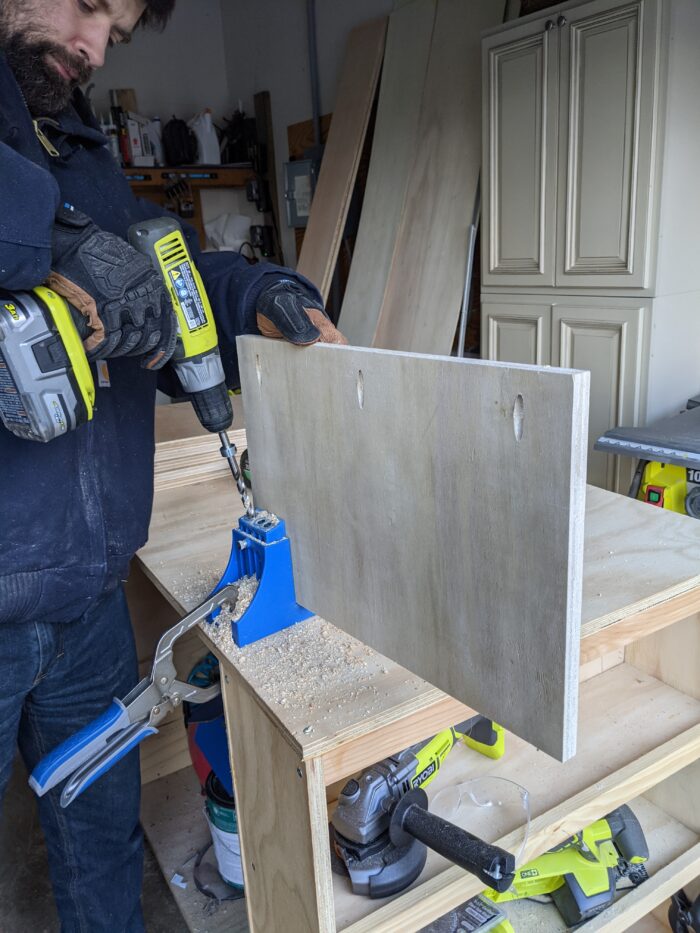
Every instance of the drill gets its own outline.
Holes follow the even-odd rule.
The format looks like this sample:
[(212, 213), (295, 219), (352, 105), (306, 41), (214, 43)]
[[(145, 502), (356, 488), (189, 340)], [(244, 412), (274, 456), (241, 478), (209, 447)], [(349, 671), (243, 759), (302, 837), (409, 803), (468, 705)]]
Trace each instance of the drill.
[(236, 460), (236, 449), (226, 433), (233, 420), (233, 412), (225, 380), (219, 349), (215, 321), (202, 279), (193, 262), (181, 229), (176, 220), (168, 217), (160, 217), (132, 225), (128, 232), (129, 244), (149, 259), (162, 276), (169, 293), (178, 323), (178, 338), (172, 363), (182, 387), (189, 395), (196, 413), (203, 427), (212, 432), (218, 432), (221, 443), (220, 453), (226, 458), (249, 518), (254, 516), (254, 509)]

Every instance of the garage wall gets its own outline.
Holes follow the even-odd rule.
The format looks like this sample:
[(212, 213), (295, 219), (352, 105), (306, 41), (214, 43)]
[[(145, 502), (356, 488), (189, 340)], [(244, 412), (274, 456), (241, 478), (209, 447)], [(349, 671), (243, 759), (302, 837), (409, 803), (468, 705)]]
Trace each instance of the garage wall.
[[(311, 102), (308, 61), (306, 0), (179, 0), (164, 34), (138, 30), (129, 45), (108, 50), (106, 65), (96, 73), (91, 98), (97, 115), (109, 112), (108, 91), (109, 87), (134, 87), (140, 111), (166, 122), (173, 113), (187, 119), (208, 105), (217, 119), (231, 115), (240, 100), (247, 114), (253, 115), (253, 94), (262, 89), (271, 93), (284, 252), (288, 262), (294, 263), (294, 232), (286, 228), (281, 165), (288, 157), (286, 132), (288, 124), (311, 118)], [(395, 0), (317, 0), (316, 4), (321, 112), (332, 111), (348, 33), (358, 24), (391, 11)]]
[[(306, 0), (221, 0), (227, 78), (232, 100), (241, 99), (247, 113), (253, 115), (253, 95), (259, 90), (268, 90), (271, 95), (283, 245), (286, 261), (292, 265), (295, 257), (293, 231), (286, 227), (281, 166), (288, 156), (286, 131), (289, 124), (311, 118), (312, 113), (308, 61)], [(394, 0), (317, 0), (316, 5), (321, 113), (332, 111), (348, 34), (352, 28), (370, 19), (388, 14), (394, 6)]]
[(96, 73), (91, 98), (97, 114), (107, 114), (109, 106), (108, 88), (129, 87), (136, 89), (139, 110), (147, 116), (160, 116), (163, 124), (173, 115), (188, 119), (207, 106), (211, 108), (215, 117), (230, 116), (236, 105), (229, 96), (222, 27), (222, 8), (235, 5), (228, 0), (179, 0), (164, 34), (138, 28), (130, 44), (108, 50), (105, 66)]

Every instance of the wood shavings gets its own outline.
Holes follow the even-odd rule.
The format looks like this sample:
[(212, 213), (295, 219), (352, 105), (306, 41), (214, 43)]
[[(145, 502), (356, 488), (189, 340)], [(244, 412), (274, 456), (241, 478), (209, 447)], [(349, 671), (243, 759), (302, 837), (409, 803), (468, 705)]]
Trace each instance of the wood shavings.
[(194, 573), (190, 571), (181, 571), (172, 581), (169, 588), (172, 594), (186, 611), (190, 611), (200, 604), (213, 590), (221, 578), (224, 568), (219, 564), (201, 567)]
[[(232, 610), (221, 613), (213, 624), (203, 623), (201, 627), (220, 652), (240, 670), (259, 696), (273, 709), (278, 710), (292, 734), (309, 736), (323, 722), (323, 731), (330, 730), (352, 710), (364, 718), (382, 710), (387, 693), (379, 690), (377, 684), (388, 671), (386, 659), (357, 640), (316, 616), (244, 648), (239, 648), (232, 638), (230, 622), (239, 619), (257, 589), (257, 579), (245, 578), (245, 588)], [(415, 686), (417, 690), (420, 682), (417, 677)]]

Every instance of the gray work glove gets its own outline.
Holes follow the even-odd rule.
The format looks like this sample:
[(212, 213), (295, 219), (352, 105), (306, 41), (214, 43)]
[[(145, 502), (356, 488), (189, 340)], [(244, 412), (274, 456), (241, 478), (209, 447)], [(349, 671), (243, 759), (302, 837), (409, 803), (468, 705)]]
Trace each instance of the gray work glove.
[(342, 344), (347, 344), (347, 340), (335, 327), (327, 316), (322, 301), (300, 283), (288, 278), (275, 278), (272, 283), (264, 288), (259, 294), (256, 306), (256, 322), (261, 335), (268, 337), (282, 339), (300, 346), (304, 346), (319, 342)]
[(78, 322), (80, 335), (85, 335), (84, 346), (89, 360), (102, 359), (120, 356), (141, 356), (144, 368), (156, 370), (165, 365), (173, 354), (177, 337), (177, 323), (174, 311), (162, 279), (147, 259), (121, 238), (98, 228), (90, 218), (78, 211), (63, 207), (56, 215), (52, 241), (53, 269), (46, 284), (65, 298), (85, 320)]

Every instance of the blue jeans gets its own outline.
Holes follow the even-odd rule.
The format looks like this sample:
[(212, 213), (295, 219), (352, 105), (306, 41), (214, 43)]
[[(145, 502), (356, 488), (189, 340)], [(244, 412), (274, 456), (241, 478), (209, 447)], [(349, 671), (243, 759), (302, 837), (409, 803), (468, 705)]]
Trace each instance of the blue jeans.
[[(69, 623), (2, 623), (0, 627), (0, 798), (6, 788), (18, 744), (29, 772), (43, 756), (109, 706), (113, 697), (123, 697), (138, 681), (136, 654), (126, 601), (121, 587), (101, 597), (83, 616)], [(141, 933), (144, 929), (140, 901), (143, 861), (142, 831), (139, 822), (140, 786), (138, 754), (129, 754), (65, 809), (59, 805), (60, 785), (38, 800), (40, 818), (47, 844), (51, 877), (63, 933)]]

